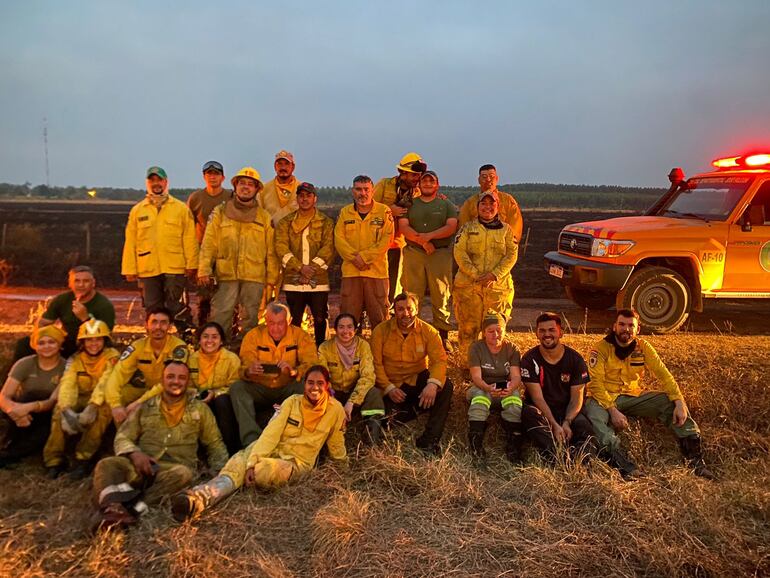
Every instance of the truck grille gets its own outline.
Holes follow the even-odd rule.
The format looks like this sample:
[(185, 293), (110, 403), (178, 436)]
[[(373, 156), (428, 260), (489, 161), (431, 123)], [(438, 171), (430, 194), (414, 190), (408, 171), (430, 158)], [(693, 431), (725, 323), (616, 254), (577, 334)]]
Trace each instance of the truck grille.
[(569, 253), (581, 255), (590, 256), (593, 237), (589, 235), (567, 232), (565, 232), (560, 234), (558, 247), (559, 251)]

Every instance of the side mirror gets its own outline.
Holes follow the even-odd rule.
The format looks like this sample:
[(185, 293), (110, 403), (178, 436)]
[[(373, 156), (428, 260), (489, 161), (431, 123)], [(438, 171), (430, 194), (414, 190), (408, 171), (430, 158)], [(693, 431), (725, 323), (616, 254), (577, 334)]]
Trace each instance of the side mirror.
[(743, 220), (742, 218), (741, 228), (742, 232), (752, 232), (752, 226), (750, 221), (748, 218), (744, 218)]

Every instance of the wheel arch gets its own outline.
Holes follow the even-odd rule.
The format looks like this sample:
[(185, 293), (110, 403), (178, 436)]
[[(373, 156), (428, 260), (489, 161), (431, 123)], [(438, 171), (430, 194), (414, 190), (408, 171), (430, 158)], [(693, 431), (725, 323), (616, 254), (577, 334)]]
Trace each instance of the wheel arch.
[(692, 310), (699, 312), (703, 312), (703, 302), (698, 263), (694, 256), (692, 257), (681, 256), (673, 257), (649, 257), (642, 260), (635, 266), (634, 271), (644, 267), (665, 267), (673, 270), (680, 274), (686, 281), (690, 289), (692, 304)]

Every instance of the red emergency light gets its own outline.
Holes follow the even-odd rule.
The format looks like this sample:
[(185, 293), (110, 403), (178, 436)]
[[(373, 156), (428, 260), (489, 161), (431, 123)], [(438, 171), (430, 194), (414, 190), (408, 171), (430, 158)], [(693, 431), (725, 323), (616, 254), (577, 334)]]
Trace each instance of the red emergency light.
[(757, 168), (770, 167), (770, 154), (766, 153), (759, 153), (743, 156), (738, 156), (715, 159), (711, 164), (716, 168)]

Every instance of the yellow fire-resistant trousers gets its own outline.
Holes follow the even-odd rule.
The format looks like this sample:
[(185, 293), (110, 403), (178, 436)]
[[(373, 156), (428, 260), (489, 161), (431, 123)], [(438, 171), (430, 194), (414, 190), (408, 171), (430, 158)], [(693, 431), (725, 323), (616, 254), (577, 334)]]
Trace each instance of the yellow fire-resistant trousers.
[[(76, 447), (75, 456), (77, 460), (84, 461), (90, 460), (99, 448), (105, 431), (112, 420), (111, 411), (107, 403), (100, 405), (96, 420), (82, 433)], [(51, 467), (61, 465), (64, 461), (65, 448), (67, 435), (63, 430), (61, 424), (61, 409), (57, 406), (53, 413), (50, 434), (43, 451), (44, 466)], [(77, 405), (71, 409), (77, 412), (83, 411), (88, 402), (87, 395), (84, 400), (79, 399)]]
[[(278, 458), (267, 458), (259, 458), (258, 463), (254, 466), (255, 480), (255, 486), (261, 489), (273, 489), (287, 484), (299, 469), (295, 463)], [(243, 486), (247, 468), (247, 459), (250, 446), (231, 457), (219, 474), (229, 477), (233, 482), (236, 489)]]
[[(127, 483), (136, 488), (141, 489), (150, 482), (137, 472), (129, 458), (121, 456), (114, 456), (101, 459), (95, 468), (93, 486), (96, 503), (100, 502), (99, 498), (102, 491), (112, 486)], [(194, 472), (185, 465), (158, 461), (159, 470), (151, 484), (143, 492), (143, 499), (149, 504), (158, 503), (164, 498), (169, 497), (188, 487), (194, 478)]]
[(512, 287), (495, 285), (483, 288), (479, 283), (467, 286), (455, 287), (453, 292), (454, 306), (458, 327), (458, 337), (461, 363), (467, 368), (468, 356), (468, 350), (471, 344), (478, 339), (483, 320), (488, 310), (495, 311), (504, 317), (506, 321), (510, 318), (514, 291)]

